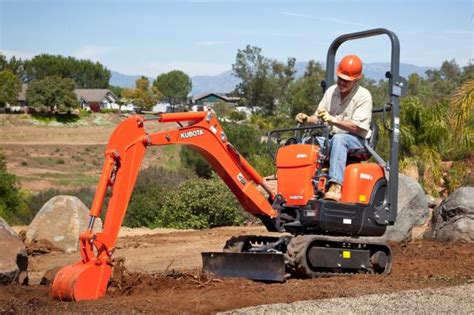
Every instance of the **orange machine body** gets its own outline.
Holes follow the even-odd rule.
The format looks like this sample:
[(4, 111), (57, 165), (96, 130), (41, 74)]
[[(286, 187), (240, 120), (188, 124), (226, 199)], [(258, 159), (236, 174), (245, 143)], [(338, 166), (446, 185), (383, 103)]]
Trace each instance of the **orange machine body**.
[(378, 180), (384, 177), (384, 170), (379, 164), (373, 163), (354, 163), (356, 164), (351, 164), (346, 167), (344, 175), (344, 182), (342, 186), (341, 197), (341, 202), (346, 203), (350, 203), (369, 204), (374, 187)]
[(314, 187), (313, 180), (317, 167), (317, 163), (319, 150), (318, 146), (306, 144), (300, 144), (296, 145), (286, 146), (280, 148), (276, 157), (277, 175), (277, 193), (281, 195), (286, 201), (286, 206), (302, 206), (307, 204), (310, 199), (314, 197)]

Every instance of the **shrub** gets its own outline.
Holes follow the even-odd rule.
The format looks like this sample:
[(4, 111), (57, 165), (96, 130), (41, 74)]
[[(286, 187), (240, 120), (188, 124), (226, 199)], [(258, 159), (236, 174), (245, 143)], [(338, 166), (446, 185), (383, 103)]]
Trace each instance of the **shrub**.
[(249, 161), (249, 162), (261, 176), (268, 176), (276, 173), (276, 167), (272, 158), (268, 155), (253, 155)]
[(259, 153), (265, 152), (265, 145), (261, 141), (262, 133), (258, 130), (250, 125), (230, 123), (223, 123), (222, 126), (226, 134), (228, 139), (233, 145), (244, 157), (248, 159), (252, 156)]
[(447, 192), (449, 194), (456, 190), (458, 188), (462, 186), (473, 186), (472, 179), (472, 175), (470, 175), (470, 166), (466, 165), (465, 161), (455, 161), (452, 165), (448, 170), (444, 178)]
[(179, 154), (182, 163), (186, 167), (192, 170), (198, 176), (204, 178), (210, 178), (213, 170), (206, 160), (200, 155), (197, 151), (190, 147), (182, 147)]
[(215, 112), (218, 118), (223, 118), (228, 116), (232, 113), (233, 109), (232, 105), (227, 104), (229, 103), (224, 102), (220, 101), (222, 102), (218, 102), (213, 105), (213, 109)]
[(163, 205), (164, 199), (178, 187), (184, 181), (191, 178), (195, 178), (195, 176), (190, 170), (182, 169), (175, 171), (170, 170), (159, 167), (151, 167), (141, 171), (138, 176), (134, 191), (133, 191), (124, 221), (124, 225), (130, 227), (137, 227), (144, 226), (151, 227)]
[(246, 119), (246, 117), (245, 113), (240, 112), (236, 111), (234, 111), (230, 113), (229, 119), (232, 121), (241, 121)]
[(156, 227), (183, 228), (193, 228), (198, 229), (230, 225), (238, 225), (243, 223), (244, 219), (242, 209), (234, 196), (221, 180), (214, 178), (208, 179), (193, 179), (185, 182), (169, 195), (165, 199), (163, 207), (155, 221)]
[(139, 227), (143, 226), (148, 227), (152, 227), (163, 205), (165, 197), (169, 190), (156, 185), (151, 185), (146, 191), (134, 193), (129, 204), (123, 225), (129, 227)]
[(16, 176), (7, 172), (6, 167), (6, 158), (0, 151), (0, 217), (4, 218), (9, 224), (18, 224), (23, 223), (21, 218), (27, 216), (28, 210), (25, 200), (25, 194), (20, 190)]

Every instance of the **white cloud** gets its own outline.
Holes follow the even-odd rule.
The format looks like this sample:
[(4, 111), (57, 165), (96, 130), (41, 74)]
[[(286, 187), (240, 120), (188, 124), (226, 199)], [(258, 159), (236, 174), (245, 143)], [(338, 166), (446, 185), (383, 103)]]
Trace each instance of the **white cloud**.
[(102, 57), (112, 50), (112, 47), (104, 46), (88, 45), (87, 45), (80, 47), (77, 51), (73, 52), (73, 56), (79, 59), (88, 59), (92, 60), (97, 61)]
[(368, 24), (362, 23), (351, 22), (349, 21), (337, 18), (329, 17), (320, 17), (303, 14), (291, 12), (283, 12), (283, 15), (292, 16), (302, 18), (310, 19), (328, 22), (346, 25), (360, 27), (369, 28), (373, 28), (374, 26)]
[(111, 69), (126, 74), (133, 75), (137, 75), (137, 74), (155, 77), (160, 74), (174, 70), (181, 70), (190, 76), (201, 75), (216, 75), (231, 69), (231, 64), (224, 64), (200, 62), (176, 61), (171, 62), (154, 62), (144, 65), (128, 66), (130, 65), (118, 65), (109, 68)]

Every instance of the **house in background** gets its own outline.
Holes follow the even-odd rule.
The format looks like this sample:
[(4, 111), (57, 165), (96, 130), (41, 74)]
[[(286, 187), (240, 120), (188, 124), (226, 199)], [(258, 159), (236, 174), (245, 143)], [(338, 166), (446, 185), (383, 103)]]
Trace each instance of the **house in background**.
[(26, 93), (28, 86), (28, 85), (23, 83), (21, 87), (21, 89), (17, 96), (17, 100), (16, 105), (12, 105), (8, 103), (6, 103), (6, 105), (4, 109), (2, 109), (2, 114), (3, 112), (8, 113), (25, 113), (28, 111), (27, 106), (26, 97)]
[(164, 113), (173, 111), (171, 109), (171, 104), (167, 102), (159, 102), (153, 106), (152, 109), (153, 112), (162, 112)]
[(94, 112), (99, 112), (105, 109), (119, 110), (120, 107), (119, 102), (119, 98), (112, 92), (108, 89), (75, 89), (74, 92), (77, 96), (80, 103), (80, 108), (85, 110), (89, 109)]
[(192, 103), (196, 105), (200, 105), (212, 107), (215, 103), (224, 102), (230, 105), (235, 106), (236, 106), (238, 102), (240, 99), (240, 97), (235, 97), (227, 96), (226, 94), (212, 93), (204, 93), (193, 97), (192, 99)]
[(28, 86), (28, 84), (22, 83), (22, 85), (20, 93), (18, 94), (17, 101), (17, 106), (24, 107), (28, 106), (27, 105), (26, 100), (26, 93)]

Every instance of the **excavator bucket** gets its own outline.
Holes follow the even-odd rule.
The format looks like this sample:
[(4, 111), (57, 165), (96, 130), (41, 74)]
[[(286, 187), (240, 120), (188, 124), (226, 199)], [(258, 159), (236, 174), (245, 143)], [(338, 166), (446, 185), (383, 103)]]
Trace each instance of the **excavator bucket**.
[(54, 280), (51, 293), (54, 298), (63, 301), (74, 301), (98, 299), (105, 294), (108, 282), (111, 275), (112, 268), (110, 265), (104, 264), (98, 265), (94, 263), (77, 263), (77, 264), (66, 266), (59, 271)]
[(285, 264), (283, 254), (269, 253), (236, 253), (214, 252), (202, 252), (203, 267), (203, 271), (211, 273), (221, 277), (245, 277), (253, 280), (268, 281), (283, 282), (285, 279)]

